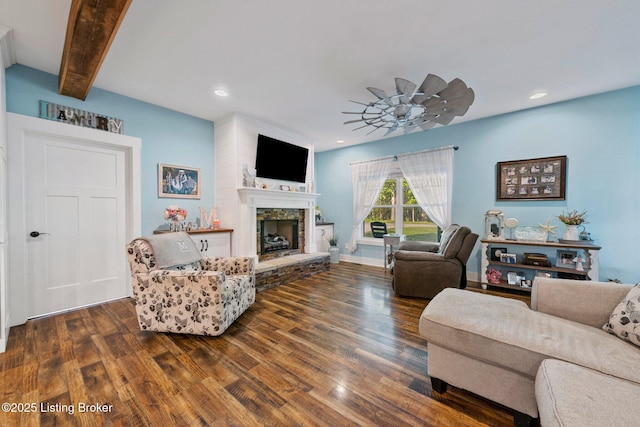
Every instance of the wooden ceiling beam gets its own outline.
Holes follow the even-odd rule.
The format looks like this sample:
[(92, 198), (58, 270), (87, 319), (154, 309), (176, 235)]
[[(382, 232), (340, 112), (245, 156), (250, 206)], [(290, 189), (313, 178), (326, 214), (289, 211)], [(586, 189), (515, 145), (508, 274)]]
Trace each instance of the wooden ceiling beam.
[(130, 5), (133, 0), (72, 0), (59, 76), (59, 94), (85, 100), (113, 41), (121, 23)]

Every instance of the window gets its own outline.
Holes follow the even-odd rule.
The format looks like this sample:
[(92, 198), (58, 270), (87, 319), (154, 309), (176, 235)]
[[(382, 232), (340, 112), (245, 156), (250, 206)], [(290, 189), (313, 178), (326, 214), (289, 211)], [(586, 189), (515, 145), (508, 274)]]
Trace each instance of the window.
[(369, 215), (363, 222), (363, 237), (372, 238), (370, 222), (378, 221), (386, 223), (388, 233), (405, 234), (406, 240), (438, 242), (439, 238), (439, 227), (430, 220), (426, 213), (418, 204), (407, 182), (399, 171), (391, 176), (385, 183), (379, 197)]

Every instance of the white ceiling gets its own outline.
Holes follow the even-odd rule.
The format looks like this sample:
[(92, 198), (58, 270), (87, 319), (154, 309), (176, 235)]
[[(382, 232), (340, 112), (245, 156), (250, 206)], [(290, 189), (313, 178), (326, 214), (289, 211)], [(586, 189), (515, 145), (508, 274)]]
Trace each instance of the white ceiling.
[[(477, 98), (467, 114), (448, 125), (640, 84), (640, 0), (459, 0), (455, 1), (431, 0), (188, 0), (134, 0), (93, 85), (97, 87), (213, 121), (235, 111), (282, 126), (310, 137), (318, 151), (337, 148), (336, 140), (345, 139), (345, 146), (381, 139), (383, 130), (366, 136), (368, 129), (352, 131), (355, 126), (342, 123), (353, 118), (340, 112), (359, 110), (350, 100), (368, 102), (375, 99), (365, 88), (371, 86), (393, 93), (395, 77), (402, 77), (419, 84), (429, 72), (448, 80), (458, 77), (474, 89)], [(58, 75), (66, 28), (70, 0), (0, 0), (0, 24), (12, 27), (17, 63)], [(541, 89), (550, 95), (534, 102), (527, 97)], [(227, 90), (231, 96), (222, 99), (211, 94), (217, 87)]]

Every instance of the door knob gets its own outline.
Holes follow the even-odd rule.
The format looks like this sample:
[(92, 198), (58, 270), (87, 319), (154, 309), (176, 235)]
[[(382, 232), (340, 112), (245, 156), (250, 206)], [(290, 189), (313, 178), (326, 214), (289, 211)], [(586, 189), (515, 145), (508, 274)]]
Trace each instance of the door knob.
[(30, 234), (31, 237), (35, 237), (34, 238), (39, 236), (43, 234), (50, 234), (48, 233), (44, 233), (43, 231), (43, 233), (36, 231), (32, 231)]

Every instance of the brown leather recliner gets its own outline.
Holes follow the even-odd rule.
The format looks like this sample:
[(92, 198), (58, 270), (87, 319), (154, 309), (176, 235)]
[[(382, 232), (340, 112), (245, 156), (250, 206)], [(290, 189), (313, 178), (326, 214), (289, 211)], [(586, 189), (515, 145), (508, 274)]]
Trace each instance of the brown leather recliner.
[(478, 234), (473, 233), (468, 227), (452, 224), (443, 231), (440, 244), (427, 242), (404, 241), (398, 246), (398, 250), (394, 254), (393, 280), (392, 284), (396, 295), (401, 296), (427, 298), (432, 298), (445, 288), (465, 288), (467, 283), (466, 276), (466, 264), (473, 248), (478, 238)]

